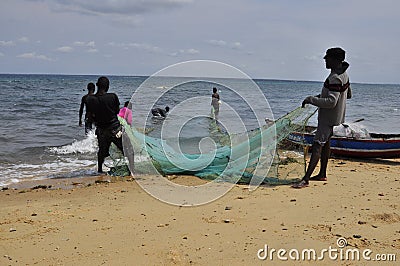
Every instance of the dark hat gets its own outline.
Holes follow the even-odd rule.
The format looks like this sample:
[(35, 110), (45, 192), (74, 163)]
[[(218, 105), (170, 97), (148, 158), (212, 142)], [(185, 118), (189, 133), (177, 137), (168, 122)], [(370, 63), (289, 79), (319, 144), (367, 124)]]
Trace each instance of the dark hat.
[(334, 47), (336, 48), (331, 48), (326, 51), (326, 55), (324, 57), (325, 60), (328, 56), (329, 57), (336, 59), (340, 61), (344, 61), (345, 57), (345, 51), (342, 49), (338, 47)]

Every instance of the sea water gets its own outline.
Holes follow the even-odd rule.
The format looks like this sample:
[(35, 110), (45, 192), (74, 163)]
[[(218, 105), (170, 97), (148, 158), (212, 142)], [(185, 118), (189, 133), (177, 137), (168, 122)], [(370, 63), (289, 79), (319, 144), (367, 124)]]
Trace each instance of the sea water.
[[(24, 75), (0, 74), (0, 186), (25, 180), (53, 178), (63, 178), (96, 175), (97, 149), (97, 141), (94, 132), (85, 135), (84, 128), (78, 126), (78, 113), (82, 95), (87, 94), (86, 87), (88, 82), (96, 83), (98, 76), (80, 75)], [(370, 132), (389, 133), (400, 133), (400, 112), (399, 108), (400, 84), (370, 84), (352, 83), (353, 98), (348, 100), (346, 120), (350, 122), (364, 119), (360, 124)], [(172, 108), (188, 98), (200, 96), (210, 97), (211, 102), (212, 87), (217, 85), (222, 102), (220, 116), (228, 115), (226, 111), (228, 105), (236, 110), (248, 130), (260, 127), (252, 112), (253, 105), (258, 105), (257, 100), (252, 103), (245, 103), (242, 98), (223, 86), (201, 81), (190, 82), (176, 87), (173, 78), (164, 77), (161, 86), (159, 82), (153, 86), (148, 85), (149, 92), (156, 90), (161, 91), (162, 96), (153, 106), (163, 108), (167, 105)], [(268, 101), (275, 120), (298, 107), (306, 96), (319, 94), (323, 82), (255, 79), (255, 81)], [(129, 101), (132, 95), (147, 77), (131, 76), (110, 76), (110, 91), (118, 95), (122, 106), (125, 101)], [(198, 118), (188, 122), (182, 131), (182, 142), (195, 143), (208, 134), (209, 124), (207, 118)], [(150, 134), (157, 137), (164, 122), (149, 117), (147, 126), (153, 130)], [(148, 114), (137, 109), (134, 117)], [(140, 99), (135, 99), (132, 105), (140, 104)], [(315, 116), (309, 123), (316, 124)], [(242, 80), (237, 80), (237, 85), (241, 86)]]

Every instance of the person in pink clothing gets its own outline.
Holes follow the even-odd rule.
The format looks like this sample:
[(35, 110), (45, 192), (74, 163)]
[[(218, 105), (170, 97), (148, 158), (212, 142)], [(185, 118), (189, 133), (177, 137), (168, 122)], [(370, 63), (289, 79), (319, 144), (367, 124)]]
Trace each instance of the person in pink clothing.
[(117, 115), (125, 119), (130, 126), (132, 123), (132, 113), (131, 109), (128, 108), (129, 102), (130, 101), (126, 101), (123, 108), (122, 107)]

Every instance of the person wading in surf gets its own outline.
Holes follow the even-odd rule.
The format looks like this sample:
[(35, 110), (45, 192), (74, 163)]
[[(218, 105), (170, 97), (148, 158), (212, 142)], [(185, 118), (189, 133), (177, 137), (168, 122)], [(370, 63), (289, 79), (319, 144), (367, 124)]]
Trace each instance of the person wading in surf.
[(88, 94), (87, 94), (82, 97), (79, 112), (79, 126), (82, 126), (82, 119), (83, 111), (86, 105), (85, 121), (84, 119), (85, 125), (85, 132), (86, 136), (92, 129), (93, 123), (93, 115), (89, 112), (88, 112), (86, 104), (87, 102), (87, 98), (90, 96), (94, 95), (95, 90), (95, 86), (94, 83), (90, 82), (87, 86)]
[(213, 116), (215, 120), (218, 120), (219, 113), (220, 97), (218, 93), (218, 91), (216, 87), (213, 87), (213, 91), (211, 104), (212, 108)]
[(110, 155), (109, 150), (111, 143), (114, 143), (123, 153), (122, 136), (122, 127), (118, 119), (119, 107), (120, 103), (117, 95), (113, 93), (108, 93), (109, 85), (109, 79), (103, 76), (99, 78), (96, 84), (98, 89), (96, 94), (93, 96), (89, 96), (87, 100), (87, 108), (94, 116), (94, 120), (96, 124), (96, 133), (98, 141), (99, 150), (98, 151), (98, 172), (103, 174), (103, 170), (102, 166), (106, 157)]

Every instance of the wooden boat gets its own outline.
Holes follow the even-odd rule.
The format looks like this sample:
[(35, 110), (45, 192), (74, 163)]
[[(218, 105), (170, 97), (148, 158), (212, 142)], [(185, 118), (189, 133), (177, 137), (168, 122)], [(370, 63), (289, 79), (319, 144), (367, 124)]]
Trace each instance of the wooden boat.
[[(400, 134), (391, 134), (369, 133), (369, 138), (340, 137), (334, 135), (331, 139), (331, 153), (338, 156), (364, 158), (400, 158)], [(293, 132), (287, 138), (288, 140), (297, 144), (304, 144), (308, 146), (312, 145), (314, 137), (314, 133), (303, 133)]]

